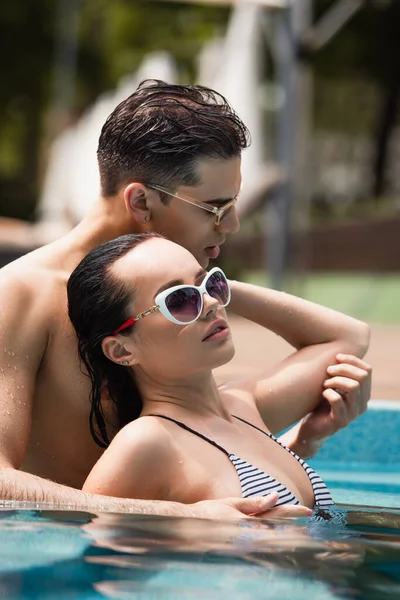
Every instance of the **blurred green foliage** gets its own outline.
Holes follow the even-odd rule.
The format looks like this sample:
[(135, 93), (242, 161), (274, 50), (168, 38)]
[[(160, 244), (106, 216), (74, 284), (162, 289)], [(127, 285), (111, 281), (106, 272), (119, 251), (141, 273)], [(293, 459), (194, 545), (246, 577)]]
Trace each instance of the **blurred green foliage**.
[[(52, 91), (57, 24), (57, 0), (15, 0), (0, 3), (0, 68), (2, 75), (0, 90), (0, 215), (32, 220), (44, 166), (43, 159), (48, 141), (47, 128), (52, 99)], [(113, 88), (121, 77), (135, 70), (146, 53), (159, 49), (168, 50), (178, 62), (182, 78), (186, 81), (193, 81), (195, 70), (195, 59), (204, 42), (212, 36), (223, 32), (230, 11), (225, 7), (215, 8), (172, 3), (129, 0), (81, 0), (78, 41), (77, 74), (74, 113), (77, 117), (101, 92)]]
[[(398, 309), (398, 300), (400, 293), (400, 276), (395, 273), (380, 274), (376, 273), (342, 273), (338, 272), (320, 273), (308, 273), (307, 276), (297, 281), (293, 276), (285, 282), (285, 290), (315, 302), (339, 311), (370, 323), (377, 323), (400, 324), (400, 313)], [(245, 272), (240, 271), (242, 279), (257, 285), (268, 285), (268, 278), (264, 272), (258, 271)]]

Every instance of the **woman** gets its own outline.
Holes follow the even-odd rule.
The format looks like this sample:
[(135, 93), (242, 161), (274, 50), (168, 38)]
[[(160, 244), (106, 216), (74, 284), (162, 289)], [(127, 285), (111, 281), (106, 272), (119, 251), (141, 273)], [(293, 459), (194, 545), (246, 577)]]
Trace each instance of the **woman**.
[[(68, 284), (69, 315), (77, 333), (80, 355), (92, 381), (91, 431), (95, 440), (107, 449), (88, 476), (83, 489), (89, 492), (125, 497), (170, 500), (186, 503), (229, 496), (277, 495), (276, 505), (295, 504), (307, 507), (331, 505), (332, 498), (325, 485), (307, 464), (273, 437), (319, 405), (322, 395), (333, 403), (343, 401), (336, 388), (345, 394), (356, 380), (368, 386), (368, 366), (360, 358), (368, 347), (369, 327), (355, 319), (295, 297), (253, 285), (227, 280), (221, 270), (214, 268), (207, 274), (188, 251), (156, 234), (124, 235), (95, 249), (73, 271)], [(211, 370), (228, 362), (235, 354), (225, 310), (229, 302), (234, 312), (272, 330), (294, 346), (297, 351), (278, 365), (252, 379), (228, 383), (218, 389)], [(124, 426), (109, 444), (111, 429), (109, 403), (114, 403), (117, 428)]]

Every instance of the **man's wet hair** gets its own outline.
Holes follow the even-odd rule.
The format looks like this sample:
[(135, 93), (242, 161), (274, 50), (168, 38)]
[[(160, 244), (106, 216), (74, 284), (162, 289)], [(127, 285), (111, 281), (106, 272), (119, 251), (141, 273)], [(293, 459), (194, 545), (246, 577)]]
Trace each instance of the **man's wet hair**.
[(229, 159), (240, 155), (242, 150), (250, 145), (250, 135), (247, 128), (223, 96), (214, 90), (201, 86), (173, 85), (157, 80), (144, 80), (132, 95), (118, 105), (107, 119), (102, 129), (97, 152), (103, 196), (112, 196), (117, 194), (121, 187), (135, 181), (162, 185), (174, 189), (181, 185), (192, 186), (200, 184), (197, 166), (199, 159)]

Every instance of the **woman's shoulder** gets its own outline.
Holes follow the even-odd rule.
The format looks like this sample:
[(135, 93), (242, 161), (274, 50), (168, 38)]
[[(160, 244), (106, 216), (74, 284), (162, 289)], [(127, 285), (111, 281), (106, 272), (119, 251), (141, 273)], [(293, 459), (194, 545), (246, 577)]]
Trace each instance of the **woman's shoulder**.
[(91, 471), (85, 483), (84, 490), (89, 492), (122, 497), (149, 499), (168, 499), (172, 465), (177, 463), (173, 460), (175, 451), (167, 432), (162, 427), (155, 418), (147, 417), (141, 417), (123, 427), (117, 434)]
[(171, 446), (172, 441), (171, 436), (168, 431), (159, 420), (155, 417), (149, 415), (140, 417), (124, 426), (117, 434), (113, 440), (113, 445), (124, 446), (133, 450), (140, 446), (141, 450), (146, 450), (146, 453), (150, 451), (156, 453), (161, 451), (164, 452)]

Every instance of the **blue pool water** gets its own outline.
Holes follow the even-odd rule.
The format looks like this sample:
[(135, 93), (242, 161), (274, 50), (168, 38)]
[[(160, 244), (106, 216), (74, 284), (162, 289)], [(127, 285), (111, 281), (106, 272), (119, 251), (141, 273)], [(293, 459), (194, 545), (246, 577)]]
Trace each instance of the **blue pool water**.
[(400, 508), (400, 406), (394, 402), (371, 402), (369, 410), (347, 428), (339, 432), (325, 444), (316, 457), (309, 462), (325, 480), (332, 491), (335, 501), (352, 504), (361, 504), (369, 506), (384, 506)]
[(330, 512), (315, 513), (313, 517), (293, 520), (256, 521), (250, 520), (234, 523), (148, 516), (77, 513), (36, 506), (4, 505), (0, 512), (0, 598), (13, 600), (129, 598), (179, 600), (222, 599), (302, 599), (313, 600), (350, 599), (381, 600), (400, 598), (400, 426), (400, 412), (394, 404), (372, 403), (371, 409), (357, 421), (331, 439), (311, 463), (330, 485), (334, 498), (340, 505)]

